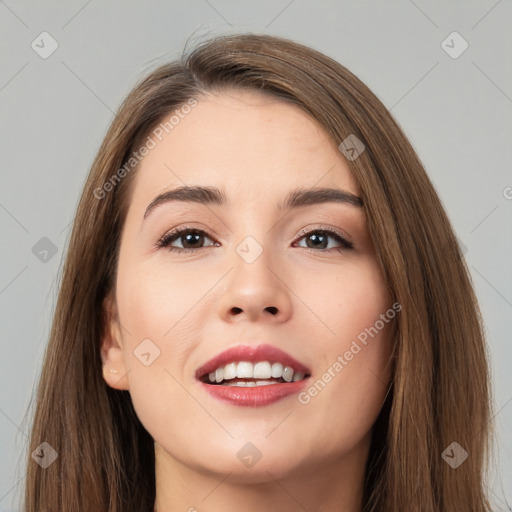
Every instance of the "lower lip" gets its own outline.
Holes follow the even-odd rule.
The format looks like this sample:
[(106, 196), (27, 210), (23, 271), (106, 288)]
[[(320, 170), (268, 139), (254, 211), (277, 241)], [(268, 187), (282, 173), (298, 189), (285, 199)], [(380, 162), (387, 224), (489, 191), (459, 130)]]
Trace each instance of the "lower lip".
[(286, 397), (299, 393), (305, 386), (307, 378), (300, 381), (260, 386), (248, 387), (212, 385), (200, 382), (201, 386), (211, 395), (216, 398), (237, 406), (256, 407), (268, 405)]

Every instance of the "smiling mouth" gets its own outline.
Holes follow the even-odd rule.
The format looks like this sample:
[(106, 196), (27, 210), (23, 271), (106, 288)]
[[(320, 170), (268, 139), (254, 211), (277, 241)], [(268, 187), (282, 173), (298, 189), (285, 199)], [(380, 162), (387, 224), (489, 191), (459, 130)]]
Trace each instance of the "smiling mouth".
[(293, 367), (281, 364), (280, 362), (261, 361), (254, 364), (247, 361), (229, 362), (227, 365), (218, 367), (215, 371), (203, 375), (198, 379), (203, 383), (216, 386), (249, 387), (266, 386), (278, 384), (284, 384), (301, 381), (311, 376), (300, 371), (295, 371)]

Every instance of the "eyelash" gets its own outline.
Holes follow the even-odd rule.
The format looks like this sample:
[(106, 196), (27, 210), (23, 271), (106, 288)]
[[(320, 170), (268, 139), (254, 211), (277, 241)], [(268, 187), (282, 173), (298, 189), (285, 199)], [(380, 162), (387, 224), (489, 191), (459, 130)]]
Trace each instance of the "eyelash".
[[(212, 238), (208, 232), (197, 228), (186, 227), (177, 228), (167, 233), (158, 240), (156, 244), (158, 249), (166, 248), (171, 252), (183, 253), (196, 252), (200, 250), (206, 247), (192, 249), (188, 248), (169, 247), (170, 243), (186, 234), (194, 233), (197, 234), (203, 234), (212, 240)], [(305, 229), (300, 232), (299, 240), (314, 233), (320, 233), (336, 239), (343, 246), (341, 247), (328, 249), (317, 249), (305, 247), (301, 247), (304, 249), (323, 252), (328, 252), (334, 250), (341, 252), (345, 250), (350, 250), (354, 248), (353, 243), (348, 241), (341, 233), (331, 228), (318, 227), (308, 231)]]

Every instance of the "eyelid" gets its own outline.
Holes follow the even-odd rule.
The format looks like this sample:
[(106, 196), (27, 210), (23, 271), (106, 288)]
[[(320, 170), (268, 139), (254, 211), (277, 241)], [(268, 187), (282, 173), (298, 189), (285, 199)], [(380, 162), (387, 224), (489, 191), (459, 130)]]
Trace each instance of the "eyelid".
[[(170, 239), (179, 239), (185, 233), (191, 231), (196, 231), (210, 238), (215, 243), (210, 246), (211, 247), (219, 244), (207, 228), (190, 225), (185, 225), (176, 227), (166, 232), (156, 243), (157, 248), (162, 248), (167, 249), (171, 252), (196, 252), (207, 247), (203, 247), (195, 249), (174, 247), (169, 249)], [(336, 235), (341, 241), (342, 247), (337, 249), (353, 249), (354, 245), (349, 236), (342, 230), (336, 227), (321, 225), (314, 225), (302, 229), (294, 238), (294, 243), (300, 240), (307, 235), (316, 232), (324, 232), (331, 236)], [(334, 249), (327, 250), (307, 248), (311, 250), (321, 252), (329, 252)]]
[(351, 238), (347, 233), (340, 229), (332, 226), (320, 225), (316, 225), (308, 227), (302, 229), (297, 236), (298, 238), (302, 238), (303, 236), (315, 231), (331, 232), (337, 235), (342, 239), (348, 243), (353, 245)]
[[(178, 239), (185, 233), (189, 231), (197, 231), (204, 234), (210, 239), (214, 240), (214, 238), (211, 234), (209, 230), (205, 228), (187, 224), (183, 226), (178, 226), (169, 230), (162, 235), (158, 240), (156, 244), (157, 248), (161, 248), (168, 249), (168, 241), (172, 238)], [(201, 249), (173, 248), (176, 252), (197, 251)]]

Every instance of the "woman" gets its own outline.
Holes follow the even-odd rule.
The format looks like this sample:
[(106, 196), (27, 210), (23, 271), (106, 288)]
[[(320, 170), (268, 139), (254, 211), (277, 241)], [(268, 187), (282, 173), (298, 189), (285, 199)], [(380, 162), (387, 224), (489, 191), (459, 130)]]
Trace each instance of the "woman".
[(486, 351), (478, 307), (456, 238), (438, 197), (412, 147), (385, 107), (361, 81), (338, 63), (307, 47), (274, 36), (246, 34), (214, 38), (197, 47), (188, 57), (155, 70), (132, 91), (119, 109), (93, 164), (77, 210), (41, 380), (31, 440), (25, 510), (130, 511), (222, 510), (421, 511), (489, 510), (483, 487), (490, 414)]

